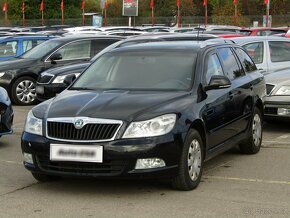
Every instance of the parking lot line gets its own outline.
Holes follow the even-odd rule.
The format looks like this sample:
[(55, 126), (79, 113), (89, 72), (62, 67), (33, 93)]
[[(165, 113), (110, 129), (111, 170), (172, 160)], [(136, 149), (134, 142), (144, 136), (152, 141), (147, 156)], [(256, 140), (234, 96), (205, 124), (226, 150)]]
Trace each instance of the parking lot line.
[(205, 176), (202, 178), (206, 179), (210, 179), (225, 180), (235, 181), (250, 182), (260, 183), (271, 184), (290, 185), (290, 181), (275, 181), (259, 179), (242, 178), (236, 177), (230, 177), (214, 176)]
[(22, 162), (18, 162), (6, 160), (0, 160), (0, 162), (5, 163), (14, 164), (18, 165), (22, 165), (23, 163)]

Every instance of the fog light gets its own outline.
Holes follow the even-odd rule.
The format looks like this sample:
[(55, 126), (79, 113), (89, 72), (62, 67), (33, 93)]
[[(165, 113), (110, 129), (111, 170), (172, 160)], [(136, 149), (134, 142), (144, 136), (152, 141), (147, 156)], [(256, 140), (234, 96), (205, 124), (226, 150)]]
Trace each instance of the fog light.
[(163, 162), (165, 161), (159, 158), (149, 158), (147, 159), (138, 159), (136, 163), (135, 169), (146, 169), (157, 168), (166, 166), (165, 162)]
[(27, 153), (23, 153), (24, 161), (25, 163), (34, 164), (33, 161), (32, 154)]
[(278, 108), (277, 114), (283, 116), (290, 116), (290, 109), (286, 108)]

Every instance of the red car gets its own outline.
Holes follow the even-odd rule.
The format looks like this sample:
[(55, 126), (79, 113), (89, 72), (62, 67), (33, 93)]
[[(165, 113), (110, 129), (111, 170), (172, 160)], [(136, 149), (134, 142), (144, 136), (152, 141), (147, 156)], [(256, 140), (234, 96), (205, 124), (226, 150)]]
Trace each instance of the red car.
[(266, 36), (278, 34), (282, 34), (287, 32), (287, 29), (281, 28), (270, 28), (259, 27), (255, 28), (248, 28), (240, 30), (241, 33), (247, 36)]

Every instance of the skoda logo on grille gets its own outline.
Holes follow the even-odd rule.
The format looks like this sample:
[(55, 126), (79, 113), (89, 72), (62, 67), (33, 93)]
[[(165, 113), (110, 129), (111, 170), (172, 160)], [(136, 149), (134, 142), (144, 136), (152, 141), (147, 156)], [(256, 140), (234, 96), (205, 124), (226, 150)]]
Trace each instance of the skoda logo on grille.
[(77, 119), (76, 121), (75, 119), (74, 125), (76, 129), (81, 129), (84, 125), (84, 121), (81, 119)]

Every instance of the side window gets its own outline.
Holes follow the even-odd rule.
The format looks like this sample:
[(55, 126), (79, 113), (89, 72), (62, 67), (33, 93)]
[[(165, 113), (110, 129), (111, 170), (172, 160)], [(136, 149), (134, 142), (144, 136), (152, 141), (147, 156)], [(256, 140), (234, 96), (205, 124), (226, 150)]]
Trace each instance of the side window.
[(23, 52), (25, 52), (31, 49), (32, 48), (33, 48), (32, 40), (24, 40), (23, 43)]
[(240, 68), (235, 56), (230, 48), (219, 48), (218, 51), (223, 63), (225, 72), (231, 81), (232, 80), (245, 75), (244, 71)]
[(243, 46), (243, 47), (247, 52), (253, 60), (256, 63), (254, 64), (259, 64), (263, 62), (264, 47), (264, 43), (262, 42), (254, 42), (256, 43), (251, 43), (244, 45)]
[(5, 57), (11, 56), (15, 56), (17, 52), (18, 45), (18, 41), (11, 41), (7, 42), (4, 42), (0, 44), (0, 56)]
[(102, 50), (112, 44), (118, 41), (119, 40), (94, 40), (93, 43), (93, 55), (97, 54)]
[(239, 48), (235, 48), (235, 50), (241, 61), (244, 68), (246, 72), (251, 72), (257, 70), (256, 66), (252, 60), (247, 53), (243, 50)]
[(217, 54), (214, 53), (209, 56), (207, 61), (206, 76), (206, 83), (209, 84), (210, 80), (213, 75), (224, 75), (222, 67), (217, 55)]
[(85, 58), (89, 58), (91, 55), (91, 40), (83, 40), (85, 41), (80, 41), (71, 43), (56, 51), (62, 55), (62, 60), (69, 60)]
[(269, 41), (270, 53), (272, 63), (273, 62), (279, 62), (290, 61), (290, 42), (284, 41)]

